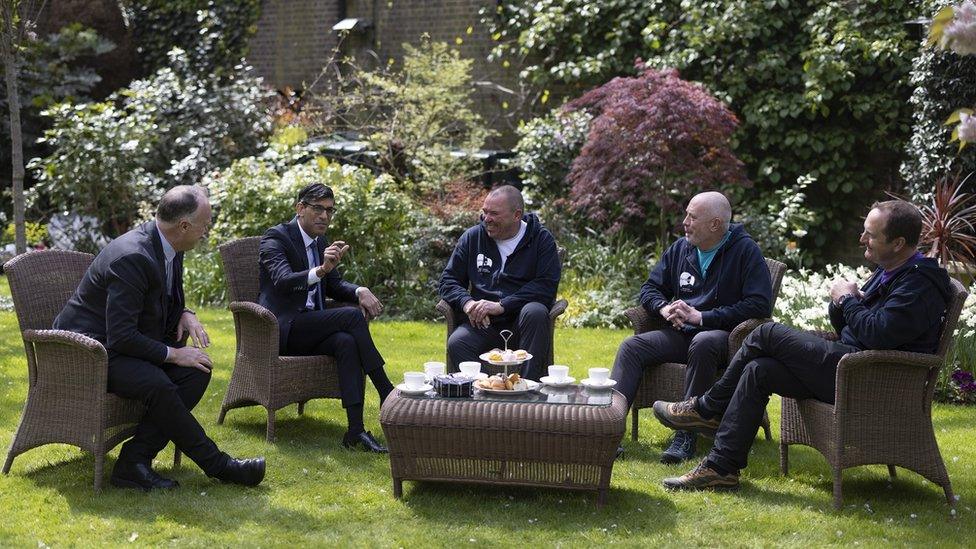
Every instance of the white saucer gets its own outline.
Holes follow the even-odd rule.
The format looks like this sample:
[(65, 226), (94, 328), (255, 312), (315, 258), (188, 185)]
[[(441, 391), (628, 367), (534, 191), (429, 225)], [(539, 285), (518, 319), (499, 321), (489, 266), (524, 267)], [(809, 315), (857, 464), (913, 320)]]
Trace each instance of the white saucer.
[(594, 383), (590, 378), (585, 378), (580, 381), (581, 385), (589, 389), (599, 390), (604, 389), (610, 389), (616, 385), (616, 380), (608, 379), (605, 383), (599, 384)]
[(433, 386), (429, 384), (425, 384), (419, 388), (415, 389), (408, 388), (406, 384), (402, 383), (395, 387), (401, 392), (408, 395), (421, 395), (429, 391), (433, 390)]
[(552, 380), (551, 376), (544, 376), (539, 379), (539, 381), (548, 386), (560, 388), (562, 387), (566, 387), (573, 384), (577, 380), (570, 376), (565, 377), (562, 381), (556, 381)]

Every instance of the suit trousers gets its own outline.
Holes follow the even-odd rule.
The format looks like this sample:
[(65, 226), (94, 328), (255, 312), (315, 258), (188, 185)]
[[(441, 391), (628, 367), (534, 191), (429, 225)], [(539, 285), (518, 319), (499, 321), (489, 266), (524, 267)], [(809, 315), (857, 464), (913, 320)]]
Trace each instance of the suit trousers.
[(511, 330), (514, 334), (509, 343), (509, 349), (524, 349), (534, 357), (521, 365), (520, 376), (532, 380), (538, 380), (540, 376), (544, 375), (543, 370), (552, 344), (550, 327), (549, 308), (539, 302), (531, 302), (523, 306), (516, 318), (508, 319), (491, 318), (491, 325), (487, 328), (475, 328), (468, 322), (467, 315), (462, 314), (463, 320), (448, 338), (448, 352), (451, 371), (457, 371), (457, 364), (463, 361), (480, 361), (479, 355), (496, 347), (503, 348), (505, 343), (499, 332), (504, 329)]
[(685, 375), (685, 399), (701, 395), (711, 387), (719, 370), (724, 367), (728, 356), (728, 342), (729, 332), (722, 330), (712, 330), (689, 332), (666, 328), (630, 336), (624, 340), (618, 349), (611, 376), (617, 383), (616, 389), (626, 397), (628, 404), (633, 402), (644, 374), (644, 369), (669, 362), (686, 364)]
[(311, 310), (300, 313), (294, 318), (289, 331), (287, 346), (287, 354), (295, 356), (329, 355), (336, 359), (342, 406), (347, 407), (364, 404), (365, 375), (384, 366), (384, 360), (375, 346), (368, 328), (368, 324), (360, 309), (353, 307), (336, 307), (320, 310)]
[(773, 393), (796, 399), (815, 398), (827, 403), (834, 403), (837, 365), (844, 354), (859, 351), (856, 347), (832, 341), (776, 323), (767, 323), (754, 330), (745, 340), (741, 349), (736, 353), (722, 377), (698, 401), (699, 410), (706, 414), (723, 416), (708, 460), (729, 471), (737, 471), (746, 467), (748, 454), (757, 432), (770, 397)]
[(190, 412), (203, 396), (212, 376), (197, 369), (183, 367), (168, 363), (157, 365), (131, 356), (117, 355), (109, 359), (108, 378), (108, 391), (122, 397), (138, 400), (146, 406), (147, 413), (137, 427), (135, 435), (123, 444), (119, 456), (119, 461), (141, 462), (149, 464), (170, 440), (208, 475), (212, 476), (221, 472), (229, 457), (218, 449), (215, 443), (208, 437), (199, 423)]

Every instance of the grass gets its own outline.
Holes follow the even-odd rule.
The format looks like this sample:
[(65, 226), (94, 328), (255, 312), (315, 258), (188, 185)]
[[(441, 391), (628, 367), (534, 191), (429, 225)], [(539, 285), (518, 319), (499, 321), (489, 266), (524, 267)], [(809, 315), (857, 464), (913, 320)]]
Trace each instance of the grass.
[[(91, 491), (93, 458), (69, 446), (49, 445), (18, 456), (10, 475), (0, 477), (0, 546), (180, 545), (185, 546), (380, 546), (517, 545), (584, 546), (611, 543), (632, 546), (882, 545), (890, 543), (920, 545), (969, 545), (973, 539), (976, 448), (972, 443), (976, 408), (936, 405), (933, 419), (956, 492), (961, 496), (956, 517), (951, 517), (940, 490), (913, 473), (904, 472), (890, 485), (883, 466), (862, 467), (845, 472), (845, 509), (832, 511), (830, 472), (823, 458), (812, 449), (793, 447), (790, 478), (778, 473), (778, 443), (757, 439), (738, 494), (668, 493), (661, 488), (660, 479), (688, 469), (661, 465), (657, 461), (670, 433), (644, 411), (637, 444), (625, 438), (626, 456), (615, 465), (608, 505), (598, 511), (591, 493), (407, 482), (403, 500), (393, 500), (387, 457), (342, 450), (339, 441), (344, 429), (344, 415), (337, 400), (312, 401), (301, 418), (293, 406), (279, 412), (277, 444), (264, 442), (265, 413), (257, 407), (231, 411), (224, 426), (214, 422), (233, 365), (234, 331), (229, 313), (212, 309), (200, 312), (213, 340), (212, 354), (217, 365), (211, 387), (194, 413), (221, 447), (235, 456), (266, 455), (269, 464), (267, 478), (259, 488), (245, 489), (212, 483), (190, 461), (174, 472), (169, 448), (158, 458), (157, 469), (181, 482), (180, 490), (149, 495), (107, 487), (99, 496)], [(393, 380), (427, 360), (443, 357), (443, 325), (407, 322), (375, 322), (372, 329)], [(26, 366), (13, 312), (0, 313), (0, 447), (9, 447), (26, 392)], [(609, 366), (625, 330), (558, 329), (556, 355), (578, 377), (588, 366)], [(376, 394), (370, 393), (366, 408), (367, 428), (379, 432)], [(769, 408), (775, 430), (778, 425), (779, 403), (775, 398)], [(117, 448), (106, 464), (111, 468)]]

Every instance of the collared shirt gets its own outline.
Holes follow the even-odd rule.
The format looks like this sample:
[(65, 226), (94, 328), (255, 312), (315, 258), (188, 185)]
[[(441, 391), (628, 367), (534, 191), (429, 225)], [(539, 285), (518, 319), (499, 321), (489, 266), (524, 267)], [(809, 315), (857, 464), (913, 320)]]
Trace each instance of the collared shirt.
[(173, 287), (173, 264), (177, 253), (176, 251), (159, 229), (157, 224), (156, 229), (161, 241), (165, 259), (166, 293), (168, 295), (172, 295)]
[(307, 281), (309, 287), (306, 305), (308, 309), (315, 309), (315, 293), (318, 289), (316, 286), (321, 279), (317, 274), (316, 266), (320, 265), (321, 261), (315, 256), (318, 252), (316, 239), (311, 237), (304, 231), (299, 222), (298, 227), (303, 240), (307, 257), (309, 268)]

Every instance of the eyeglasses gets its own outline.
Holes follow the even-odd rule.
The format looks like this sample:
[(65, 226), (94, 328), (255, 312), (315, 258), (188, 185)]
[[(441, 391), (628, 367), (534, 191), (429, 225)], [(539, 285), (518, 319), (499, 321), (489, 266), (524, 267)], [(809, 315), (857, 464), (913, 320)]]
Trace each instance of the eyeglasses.
[(302, 201), (301, 203), (306, 207), (311, 209), (316, 215), (320, 215), (326, 213), (331, 216), (335, 214), (337, 208), (333, 207), (325, 207), (316, 204), (312, 204), (308, 202)]

